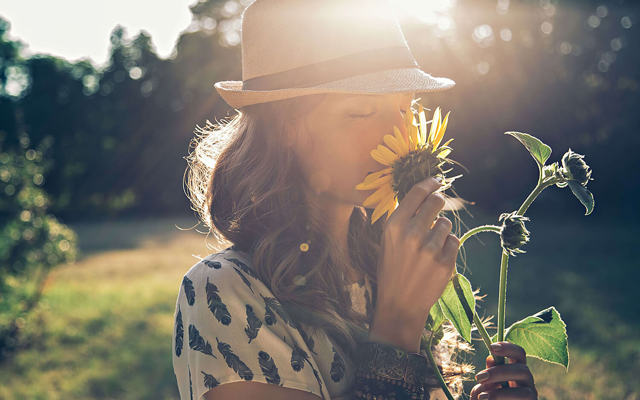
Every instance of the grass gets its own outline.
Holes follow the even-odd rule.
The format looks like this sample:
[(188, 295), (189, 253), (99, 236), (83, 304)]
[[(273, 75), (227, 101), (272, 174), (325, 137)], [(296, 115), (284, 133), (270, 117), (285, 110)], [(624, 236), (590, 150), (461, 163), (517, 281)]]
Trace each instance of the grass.
[[(77, 262), (54, 269), (48, 279), (42, 301), (34, 314), (25, 322), (22, 349), (0, 366), (0, 399), (177, 399), (178, 393), (171, 363), (171, 339), (175, 301), (182, 275), (197, 261), (191, 254), (203, 256), (212, 252), (205, 246), (205, 236), (191, 230), (181, 231), (174, 226), (189, 227), (193, 222), (179, 219), (154, 219), (75, 225), (82, 256)], [(507, 325), (554, 304), (568, 324), (570, 358), (569, 370), (528, 358), (541, 399), (640, 399), (639, 374), (640, 347), (637, 297), (634, 286), (639, 277), (637, 254), (631, 252), (633, 227), (590, 223), (585, 219), (555, 227), (553, 221), (534, 220), (528, 226), (532, 233), (532, 240), (525, 249), (527, 253), (510, 259), (508, 287)], [(497, 283), (500, 250), (496, 235), (485, 233), (465, 244), (469, 270), (465, 273), (486, 298), (479, 306), (480, 315), (496, 315)], [(478, 370), (483, 368), (486, 351), (478, 340), (473, 362)], [(494, 222), (489, 218), (478, 216), (466, 222), (469, 227)]]

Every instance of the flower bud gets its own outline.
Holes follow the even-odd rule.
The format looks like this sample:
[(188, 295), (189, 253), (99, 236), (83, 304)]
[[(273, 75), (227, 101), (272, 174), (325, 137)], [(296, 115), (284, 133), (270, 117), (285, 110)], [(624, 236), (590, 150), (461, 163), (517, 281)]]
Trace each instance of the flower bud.
[(570, 148), (563, 156), (561, 161), (563, 166), (563, 170), (562, 173), (570, 180), (577, 180), (582, 186), (586, 186), (589, 180), (593, 180), (591, 177), (591, 168), (583, 161), (584, 155), (573, 152)]
[(526, 228), (524, 222), (529, 220), (529, 218), (517, 214), (517, 210), (510, 213), (502, 213), (499, 218), (499, 222), (502, 222), (500, 233), (501, 241), (501, 245), (511, 256), (515, 256), (518, 253), (525, 253), (525, 251), (520, 249), (520, 247), (528, 242), (530, 233)]

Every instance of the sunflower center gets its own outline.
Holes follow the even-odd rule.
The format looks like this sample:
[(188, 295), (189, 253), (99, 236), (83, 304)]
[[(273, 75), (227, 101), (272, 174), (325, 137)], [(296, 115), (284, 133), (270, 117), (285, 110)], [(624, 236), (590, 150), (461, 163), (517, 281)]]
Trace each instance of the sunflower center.
[(401, 201), (404, 197), (415, 184), (427, 178), (445, 174), (443, 173), (442, 166), (446, 161), (436, 156), (431, 150), (431, 146), (426, 146), (420, 149), (413, 150), (396, 160), (392, 166), (392, 188), (397, 194), (398, 201)]

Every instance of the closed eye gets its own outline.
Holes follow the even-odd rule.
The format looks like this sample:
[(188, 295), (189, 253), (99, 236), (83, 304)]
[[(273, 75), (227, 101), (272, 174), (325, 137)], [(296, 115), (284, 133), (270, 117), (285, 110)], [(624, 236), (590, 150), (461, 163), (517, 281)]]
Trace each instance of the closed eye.
[(356, 114), (351, 114), (350, 117), (357, 118), (365, 118), (373, 115), (376, 112), (370, 112), (372, 113), (362, 115)]

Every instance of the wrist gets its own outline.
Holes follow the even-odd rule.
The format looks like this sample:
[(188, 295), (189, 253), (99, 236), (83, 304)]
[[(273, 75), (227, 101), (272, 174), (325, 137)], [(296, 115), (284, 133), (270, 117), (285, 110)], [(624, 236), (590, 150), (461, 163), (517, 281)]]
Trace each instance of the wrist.
[(386, 343), (400, 348), (408, 352), (417, 353), (420, 351), (420, 337), (424, 328), (424, 323), (408, 322), (410, 319), (399, 317), (398, 313), (390, 313), (376, 312), (369, 330), (368, 340), (371, 341)]

